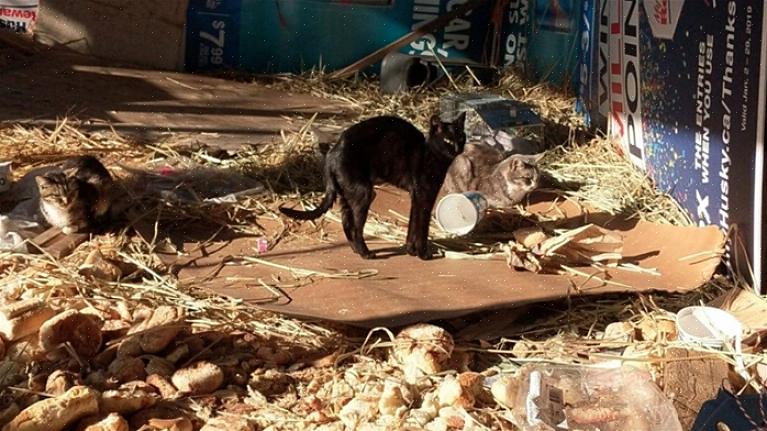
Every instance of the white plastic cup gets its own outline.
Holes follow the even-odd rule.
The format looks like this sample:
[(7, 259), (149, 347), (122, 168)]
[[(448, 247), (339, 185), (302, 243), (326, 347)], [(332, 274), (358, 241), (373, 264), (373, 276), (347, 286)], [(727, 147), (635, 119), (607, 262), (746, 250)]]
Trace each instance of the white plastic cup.
[(742, 330), (742, 324), (733, 315), (726, 311), (714, 307), (692, 306), (680, 310), (677, 315), (677, 323), (680, 341), (695, 343), (714, 349), (721, 349), (726, 343), (730, 343), (741, 336)]
[(438, 202), (435, 213), (438, 224), (445, 231), (452, 234), (461, 235), (465, 235), (469, 233), (477, 226), (484, 216), (488, 207), (487, 201), (481, 193), (477, 192), (465, 192), (463, 193), (452, 193), (445, 196)]
[(735, 369), (739, 374), (746, 376), (741, 347), (743, 326), (739, 320), (729, 312), (714, 307), (692, 306), (680, 310), (677, 314), (677, 325), (680, 341), (703, 346), (711, 349), (724, 350), (734, 347), (736, 365)]

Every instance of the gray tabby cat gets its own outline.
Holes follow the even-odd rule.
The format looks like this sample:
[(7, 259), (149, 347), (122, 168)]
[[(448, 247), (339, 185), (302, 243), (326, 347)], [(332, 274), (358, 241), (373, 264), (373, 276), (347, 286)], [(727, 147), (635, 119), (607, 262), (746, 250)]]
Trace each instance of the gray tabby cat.
[(52, 226), (60, 228), (67, 234), (91, 230), (103, 222), (110, 208), (111, 201), (110, 197), (113, 180), (107, 169), (93, 156), (81, 156), (64, 162), (59, 170), (42, 174), (35, 177), (39, 196), (39, 210), (46, 221)]
[(463, 153), (456, 157), (449, 169), (442, 190), (448, 193), (460, 193), (468, 191), (476, 191), (482, 193), (487, 200), (490, 207), (498, 209), (507, 209), (521, 202), (526, 195), (538, 187), (540, 176), (536, 163), (541, 159), (542, 155), (514, 155), (506, 157), (502, 151), (484, 144), (467, 144)]

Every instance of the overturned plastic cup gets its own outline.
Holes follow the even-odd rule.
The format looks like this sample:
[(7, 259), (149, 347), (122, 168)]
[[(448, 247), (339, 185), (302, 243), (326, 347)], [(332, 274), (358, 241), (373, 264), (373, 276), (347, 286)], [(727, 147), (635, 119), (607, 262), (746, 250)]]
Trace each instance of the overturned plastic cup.
[(741, 345), (743, 326), (741, 322), (729, 312), (714, 307), (698, 306), (691, 306), (680, 310), (677, 314), (677, 326), (680, 341), (716, 350), (726, 350), (734, 347), (736, 365), (735, 370), (740, 374), (745, 372), (742, 354)]
[(445, 196), (438, 202), (435, 213), (438, 224), (446, 232), (457, 235), (466, 235), (475, 229), (484, 216), (488, 207), (486, 198), (480, 192), (466, 192), (462, 193), (452, 193)]
[(677, 315), (677, 324), (680, 341), (697, 344), (714, 349), (721, 349), (726, 344), (733, 342), (741, 337), (742, 325), (734, 316), (726, 311), (713, 307), (694, 306), (681, 309)]

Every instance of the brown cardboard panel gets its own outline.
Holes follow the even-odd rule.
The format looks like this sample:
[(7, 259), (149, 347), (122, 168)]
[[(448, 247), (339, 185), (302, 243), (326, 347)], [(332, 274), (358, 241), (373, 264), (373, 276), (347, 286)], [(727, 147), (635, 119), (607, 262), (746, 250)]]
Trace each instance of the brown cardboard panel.
[[(511, 270), (503, 258), (488, 260), (466, 260), (438, 259), (424, 261), (405, 255), (397, 255), (375, 260), (362, 260), (352, 252), (335, 222), (324, 221), (331, 240), (325, 243), (292, 242), (278, 245), (267, 253), (258, 257), (274, 264), (323, 272), (376, 270), (377, 275), (363, 279), (321, 278), (300, 287), (283, 288), (280, 296), (262, 286), (260, 281), (271, 282), (276, 274), (284, 284), (293, 281), (289, 271), (262, 264), (238, 262), (237, 256), (254, 256), (255, 238), (239, 238), (211, 247), (177, 272), (182, 280), (206, 280), (205, 285), (217, 292), (250, 301), (262, 308), (301, 317), (337, 321), (360, 326), (401, 325), (419, 321), (454, 317), (478, 311), (512, 307), (574, 295), (593, 295), (606, 293), (652, 291), (686, 291), (697, 288), (711, 277), (720, 260), (716, 254), (724, 240), (722, 233), (715, 227), (678, 227), (626, 220), (601, 214), (583, 214), (576, 206), (565, 201), (557, 202), (539, 194), (527, 209), (544, 213), (558, 214), (563, 223), (581, 225), (585, 216), (591, 222), (598, 221), (624, 235), (624, 255), (640, 266), (656, 270), (660, 275), (615, 269), (599, 276), (609, 279), (609, 284), (595, 278), (537, 274)], [(407, 196), (402, 192), (379, 188), (373, 210), (385, 216), (390, 208), (401, 214), (408, 214)], [(391, 249), (393, 244), (369, 239), (371, 250)], [(586, 267), (579, 269), (588, 274), (598, 273), (594, 269)], [(177, 257), (165, 256), (169, 263)]]
[(745, 327), (746, 331), (757, 331), (762, 332), (767, 331), (767, 300), (763, 297), (750, 290), (739, 288), (734, 288), (707, 304), (710, 306), (721, 308), (729, 312), (739, 320)]
[(179, 70), (183, 68), (183, 47), (188, 0), (167, 0), (160, 2), (148, 0), (134, 0), (130, 2), (91, 0), (82, 0), (75, 2), (63, 0), (47, 0), (40, 3), (38, 18), (34, 31), (37, 40), (49, 46), (64, 45), (68, 49), (85, 54), (154, 68)]
[(10, 90), (3, 93), (3, 108), (0, 112), (0, 120), (52, 127), (63, 116), (74, 116), (83, 122), (80, 127), (86, 131), (114, 129), (123, 134), (136, 136), (143, 139), (154, 139), (169, 131), (176, 133), (177, 137), (231, 151), (237, 151), (252, 145), (280, 139), (280, 132), (299, 130), (315, 114), (318, 119), (348, 115), (354, 108), (348, 104), (303, 94), (292, 94), (255, 83), (244, 83), (207, 76), (110, 66), (100, 59), (53, 50), (36, 53), (25, 60), (3, 70), (3, 85)]

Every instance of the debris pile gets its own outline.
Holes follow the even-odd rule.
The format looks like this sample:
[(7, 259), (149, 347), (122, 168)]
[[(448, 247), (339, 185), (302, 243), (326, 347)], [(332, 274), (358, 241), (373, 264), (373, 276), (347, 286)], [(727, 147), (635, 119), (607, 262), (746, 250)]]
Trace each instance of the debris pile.
[(506, 248), (509, 266), (534, 272), (554, 272), (571, 265), (575, 266), (600, 264), (616, 266), (622, 260), (622, 237), (618, 234), (592, 224), (588, 224), (579, 228), (568, 230), (562, 230), (553, 236), (546, 233), (539, 227), (520, 229), (514, 232), (515, 241), (510, 242)]
[[(441, 327), (421, 323), (403, 329), (395, 336), (387, 330), (371, 332), (360, 348), (342, 344), (320, 354), (282, 347), (267, 339), (243, 331), (201, 330), (181, 306), (131, 307), (123, 301), (95, 301), (58, 297), (46, 301), (31, 297), (0, 308), (5, 354), (1, 363), (5, 392), (0, 409), (6, 430), (60, 430), (72, 425), (79, 429), (191, 430), (230, 426), (234, 429), (405, 429), (409, 427), (429, 430), (550, 429), (565, 423), (577, 429), (682, 429), (672, 402), (701, 404), (715, 395), (720, 383), (711, 386), (702, 399), (690, 400), (680, 385), (691, 364), (702, 360), (722, 370), (709, 378), (732, 381), (732, 356), (726, 352), (705, 352), (679, 341), (673, 313), (656, 311), (640, 318), (612, 323), (588, 340), (555, 337), (539, 341), (516, 339), (511, 350), (505, 350), (506, 340), (495, 346), (460, 345)], [(500, 354), (502, 361), (493, 366), (483, 366), (481, 359)], [(687, 415), (682, 422), (687, 425), (695, 418)], [(748, 353), (750, 363), (760, 356)]]

